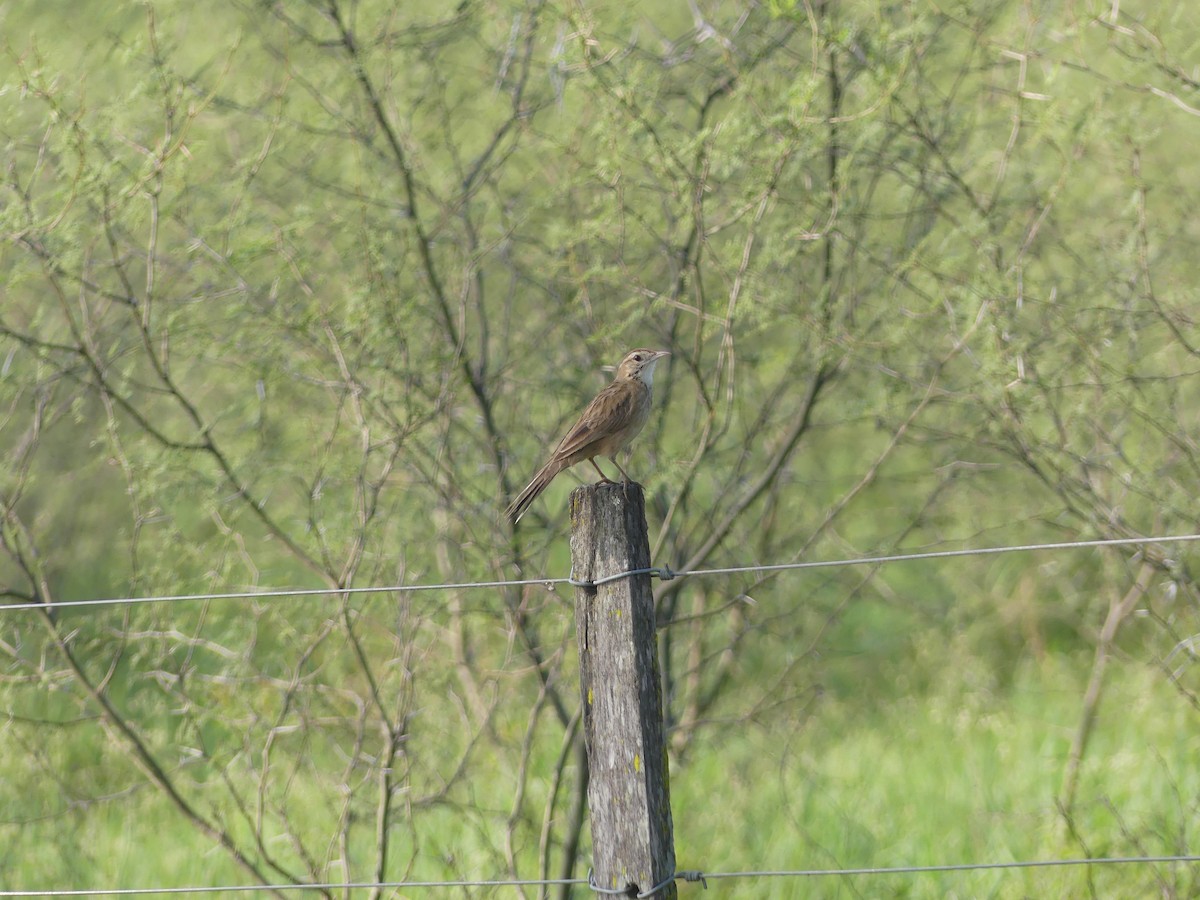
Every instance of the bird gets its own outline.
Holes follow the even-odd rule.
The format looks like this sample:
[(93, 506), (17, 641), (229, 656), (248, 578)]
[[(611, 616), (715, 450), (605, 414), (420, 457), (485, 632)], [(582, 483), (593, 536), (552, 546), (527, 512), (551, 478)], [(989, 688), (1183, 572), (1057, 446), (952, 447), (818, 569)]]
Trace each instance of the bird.
[(561, 471), (583, 460), (589, 461), (600, 475), (602, 484), (613, 484), (596, 462), (597, 456), (606, 456), (616, 465), (627, 485), (631, 480), (616, 458), (617, 453), (626, 448), (648, 420), (651, 408), (652, 385), (655, 366), (660, 359), (670, 355), (669, 351), (638, 348), (627, 353), (618, 366), (614, 380), (593, 399), (556, 447), (549, 459), (506, 509), (505, 516), (515, 525), (530, 505)]

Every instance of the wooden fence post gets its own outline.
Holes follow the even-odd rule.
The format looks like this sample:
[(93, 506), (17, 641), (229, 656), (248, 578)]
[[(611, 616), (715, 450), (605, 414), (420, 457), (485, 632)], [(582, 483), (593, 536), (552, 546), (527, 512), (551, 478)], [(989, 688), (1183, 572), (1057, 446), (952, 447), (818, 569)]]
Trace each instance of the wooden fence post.
[[(575, 607), (585, 739), (589, 769), (588, 801), (593, 849), (593, 880), (600, 889), (625, 889), (631, 897), (668, 882), (654, 897), (676, 900), (675, 859), (654, 607), (649, 574), (625, 577), (596, 586), (576, 587)], [(639, 484), (584, 486), (571, 493), (571, 554), (574, 579), (592, 582), (614, 574), (650, 566), (643, 493)]]

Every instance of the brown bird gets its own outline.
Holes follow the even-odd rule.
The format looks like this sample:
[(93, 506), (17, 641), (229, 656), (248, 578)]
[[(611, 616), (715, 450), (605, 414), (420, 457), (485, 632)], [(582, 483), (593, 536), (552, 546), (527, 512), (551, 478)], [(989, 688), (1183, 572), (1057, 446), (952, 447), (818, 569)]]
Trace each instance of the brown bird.
[(652, 383), (654, 370), (658, 360), (671, 354), (662, 350), (635, 349), (627, 354), (618, 366), (614, 381), (600, 392), (588, 405), (578, 420), (561, 440), (548, 460), (506, 510), (505, 515), (515, 524), (559, 472), (583, 460), (589, 460), (601, 476), (601, 483), (611, 483), (595, 461), (595, 456), (609, 457), (620, 471), (626, 484), (631, 480), (616, 459), (616, 454), (627, 446), (645, 425), (651, 409)]

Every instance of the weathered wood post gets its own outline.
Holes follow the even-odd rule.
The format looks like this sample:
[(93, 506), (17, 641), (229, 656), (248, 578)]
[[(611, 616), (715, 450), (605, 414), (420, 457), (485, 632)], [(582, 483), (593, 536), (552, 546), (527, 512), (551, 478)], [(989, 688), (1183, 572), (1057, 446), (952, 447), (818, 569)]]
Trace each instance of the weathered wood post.
[[(642, 574), (575, 589), (575, 606), (585, 738), (589, 769), (588, 801), (593, 848), (593, 878), (597, 887), (626, 890), (631, 897), (669, 881), (655, 896), (675, 900), (675, 856), (654, 607), (649, 574)], [(640, 484), (584, 486), (571, 493), (571, 546), (573, 578), (592, 583), (611, 575), (651, 566), (643, 494)]]

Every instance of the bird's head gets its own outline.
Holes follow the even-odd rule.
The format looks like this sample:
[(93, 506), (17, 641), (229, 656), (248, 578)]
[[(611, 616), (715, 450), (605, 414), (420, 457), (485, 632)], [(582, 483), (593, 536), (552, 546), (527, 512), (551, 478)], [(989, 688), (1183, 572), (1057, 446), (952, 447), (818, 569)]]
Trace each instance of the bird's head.
[(644, 349), (635, 349), (628, 353), (622, 360), (617, 369), (616, 380), (640, 380), (648, 386), (652, 384), (653, 375), (656, 364), (659, 359), (670, 355), (669, 351)]

